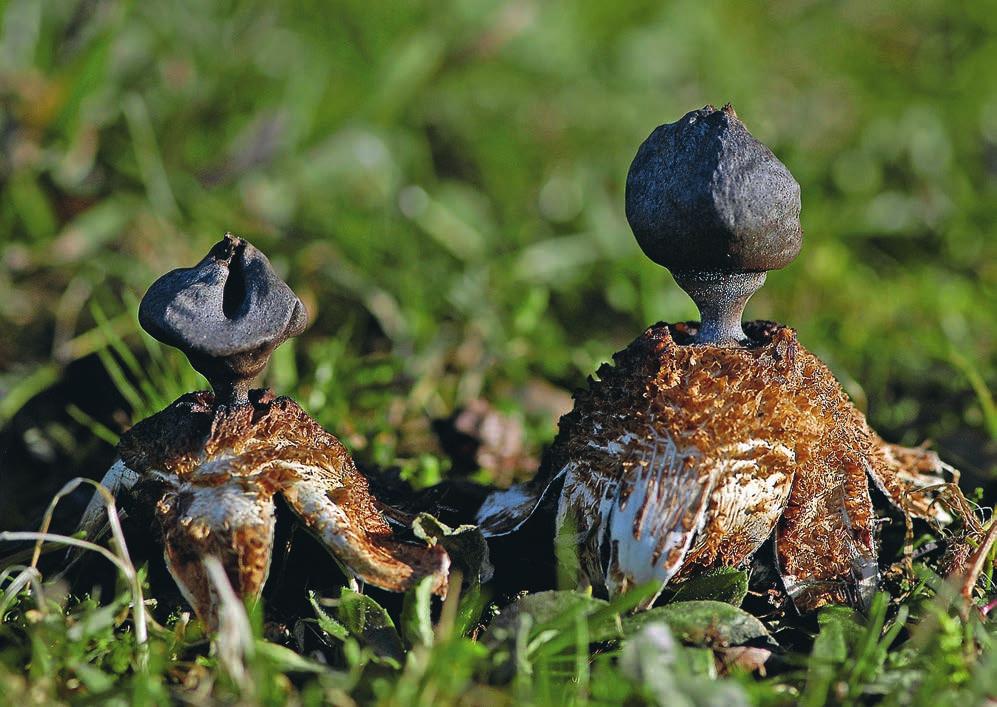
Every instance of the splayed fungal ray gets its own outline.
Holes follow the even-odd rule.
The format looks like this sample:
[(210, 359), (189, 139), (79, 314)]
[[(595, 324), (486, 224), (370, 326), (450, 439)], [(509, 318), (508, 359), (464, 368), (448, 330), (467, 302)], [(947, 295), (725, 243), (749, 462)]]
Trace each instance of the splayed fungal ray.
[[(433, 593), (446, 592), (450, 558), (443, 546), (409, 543), (395, 538), (381, 505), (345, 447), (292, 400), (264, 390), (251, 390), (252, 380), (262, 371), (275, 347), (304, 329), (308, 318), (299, 299), (273, 271), (267, 258), (244, 239), (226, 235), (197, 266), (169, 272), (154, 283), (140, 305), (140, 323), (156, 338), (183, 351), (214, 389), (184, 395), (164, 410), (140, 422), (122, 436), (118, 448), (119, 456), (102, 481), (111, 492), (152, 510), (166, 565), (185, 598), (212, 631), (218, 626), (220, 598), (209, 571), (210, 560), (217, 560), (240, 599), (258, 599), (269, 574), (275, 526), (275, 497), (281, 495), (302, 525), (324, 545), (349, 578), (400, 593), (429, 576)], [(104, 522), (104, 507), (95, 498), (85, 511), (81, 526), (91, 536)]]
[(654, 130), (638, 151), (627, 178), (626, 214), (638, 243), (648, 257), (667, 268), (700, 309), (701, 322), (652, 325), (575, 394), (575, 408), (561, 419), (559, 432), (535, 480), (489, 496), (476, 517), (486, 537), (514, 533), (531, 515), (552, 505), (541, 500), (556, 496), (556, 541), (577, 549), (577, 582), (611, 596), (650, 580), (665, 584), (719, 566), (743, 566), (773, 534), (776, 566), (789, 597), (804, 612), (829, 603), (866, 604), (879, 583), (870, 478), (905, 514), (941, 523), (951, 520), (936, 495), (938, 485), (959, 475), (930, 451), (887, 444), (872, 430), (826, 366), (798, 341), (795, 331), (776, 322), (741, 322), (746, 301), (764, 283), (766, 271), (787, 266), (802, 246), (800, 188), (786, 167), (749, 133), (730, 105), (718, 110), (710, 105)]

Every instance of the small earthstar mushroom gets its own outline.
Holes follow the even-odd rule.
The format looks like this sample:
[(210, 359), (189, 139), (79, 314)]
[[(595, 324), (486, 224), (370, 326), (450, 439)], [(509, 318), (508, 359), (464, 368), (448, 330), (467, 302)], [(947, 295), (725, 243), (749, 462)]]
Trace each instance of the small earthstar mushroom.
[(794, 330), (770, 321), (740, 322), (747, 299), (764, 283), (766, 271), (787, 266), (802, 248), (800, 188), (786, 167), (749, 133), (730, 106), (694, 110), (675, 123), (659, 126), (639, 148), (627, 178), (626, 213), (639, 246), (652, 260), (666, 267), (697, 304), (702, 322), (652, 325), (575, 394), (574, 410), (560, 419), (560, 431), (535, 480), (488, 496), (476, 518), (486, 536), (509, 534), (523, 525), (546, 497), (556, 501), (557, 542), (576, 549), (578, 584), (612, 596), (644, 582), (668, 583), (717, 566), (739, 566), (748, 562), (767, 538), (775, 534), (775, 562), (789, 596), (803, 612), (835, 601), (864, 605), (878, 584), (875, 524), (869, 478), (906, 514), (942, 523), (950, 519), (931, 488), (959, 474), (926, 449), (909, 449), (883, 442), (851, 402), (826, 366), (800, 344)]
[[(288, 397), (276, 397), (268, 390), (250, 390), (253, 379), (264, 369), (275, 347), (304, 330), (308, 319), (302, 303), (273, 270), (267, 258), (244, 239), (227, 234), (197, 266), (170, 271), (152, 285), (140, 304), (139, 323), (154, 337), (185, 352), (193, 366), (207, 377), (214, 390), (185, 394), (166, 409), (136, 424), (120, 438), (118, 459), (101, 481), (111, 492), (153, 509), (168, 569), (188, 602), (211, 629), (217, 625), (218, 598), (204, 565), (207, 556), (219, 559), (236, 593), (244, 598), (258, 599), (269, 572), (275, 524), (274, 497), (280, 493), (299, 520), (324, 545), (352, 581), (360, 580), (390, 591), (403, 591), (428, 575), (437, 594), (445, 593), (450, 558), (442, 546), (415, 545), (395, 538), (382, 509), (346, 448)], [(95, 495), (84, 515), (81, 526), (90, 535), (104, 522), (105, 509)]]

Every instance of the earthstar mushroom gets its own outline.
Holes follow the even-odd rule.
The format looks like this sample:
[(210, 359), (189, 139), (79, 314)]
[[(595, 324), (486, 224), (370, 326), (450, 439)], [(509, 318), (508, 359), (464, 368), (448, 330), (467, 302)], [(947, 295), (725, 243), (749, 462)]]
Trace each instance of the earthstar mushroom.
[(535, 480), (489, 496), (476, 517), (486, 537), (517, 531), (536, 510), (556, 504), (556, 541), (576, 550), (578, 583), (610, 596), (646, 582), (667, 583), (713, 567), (744, 565), (773, 533), (777, 567), (786, 590), (800, 611), (831, 603), (867, 603), (879, 580), (870, 479), (908, 515), (939, 522), (949, 520), (931, 488), (959, 474), (930, 451), (887, 444), (872, 430), (825, 365), (799, 343), (794, 330), (773, 322), (740, 322), (747, 299), (763, 284), (766, 271), (786, 266), (801, 250), (800, 187), (771, 151), (752, 137), (729, 105), (719, 110), (709, 105), (655, 130), (638, 150), (627, 179), (627, 216), (639, 245), (652, 260), (668, 268), (700, 308), (702, 322), (652, 325), (575, 394), (575, 409), (561, 419), (559, 432)]
[[(345, 447), (288, 397), (275, 397), (270, 391), (249, 389), (278, 344), (304, 330), (308, 318), (301, 302), (273, 270), (266, 257), (246, 241), (228, 234), (197, 265), (167, 273), (152, 285), (140, 304), (140, 324), (159, 341), (180, 348), (215, 390), (187, 393), (161, 412), (141, 421), (121, 436), (119, 458), (101, 481), (111, 491), (154, 510), (168, 569), (187, 600), (211, 629), (216, 625), (218, 597), (203, 564), (208, 555), (219, 559), (236, 593), (244, 598), (258, 598), (269, 573), (275, 524), (274, 496), (280, 494), (303, 525), (322, 543), (348, 576), (391, 591), (403, 591), (429, 575), (434, 593), (445, 593), (450, 558), (442, 546), (408, 543), (395, 538), (383, 509)], [(91, 533), (103, 522), (104, 509), (96, 496), (85, 512), (81, 527)]]

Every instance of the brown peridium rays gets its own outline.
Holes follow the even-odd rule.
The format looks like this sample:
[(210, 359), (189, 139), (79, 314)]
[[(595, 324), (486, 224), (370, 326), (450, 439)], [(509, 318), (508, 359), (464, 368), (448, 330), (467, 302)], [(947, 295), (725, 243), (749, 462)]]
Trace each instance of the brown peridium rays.
[[(238, 596), (257, 599), (269, 572), (275, 523), (274, 496), (281, 493), (295, 514), (335, 558), (352, 582), (359, 579), (390, 591), (402, 591), (430, 575), (433, 591), (444, 594), (450, 558), (442, 547), (410, 544), (395, 539), (377, 502), (346, 449), (291, 400), (250, 388), (279, 344), (303, 331), (308, 321), (304, 305), (275, 272), (266, 256), (246, 241), (227, 233), (197, 265), (170, 271), (152, 284), (139, 306), (139, 321), (145, 329), (162, 342), (180, 349), (208, 379), (214, 391), (187, 394), (161, 412), (137, 424), (120, 439), (120, 457), (102, 481), (112, 493), (127, 492), (141, 505), (153, 509), (163, 542), (166, 564), (188, 601), (212, 629), (216, 627), (220, 600), (207, 568), (206, 558), (217, 557)], [(80, 526), (86, 531), (96, 530), (102, 519), (102, 505), (92, 501)]]
[(238, 596), (258, 598), (269, 570), (274, 528), (274, 495), (281, 494), (305, 526), (329, 549), (349, 575), (391, 591), (403, 591), (423, 576), (434, 576), (433, 592), (444, 592), (448, 558), (443, 548), (422, 546), (396, 541), (369, 488), (366, 478), (359, 473), (346, 449), (291, 400), (254, 390), (251, 402), (231, 407), (215, 406), (210, 392), (188, 394), (167, 409), (135, 425), (122, 439), (118, 450), (128, 468), (145, 472), (130, 493), (153, 506), (161, 529), (167, 566), (188, 601), (210, 625), (214, 624), (218, 599), (204, 569), (204, 556), (219, 558)]
[[(869, 429), (825, 366), (797, 343), (793, 330), (768, 323), (752, 323), (746, 328), (757, 345), (749, 348), (693, 347), (676, 344), (690, 336), (686, 325), (655, 325), (598, 372), (599, 380), (577, 395), (575, 410), (565, 417), (549, 460), (567, 474), (558, 516), (591, 531), (580, 541), (599, 544), (607, 537), (594, 529), (628, 519), (634, 540), (649, 532), (654, 543), (609, 541), (609, 548), (594, 547), (585, 556), (609, 560), (588, 564), (587, 573), (613, 593), (649, 579), (667, 580), (718, 565), (737, 566), (749, 558), (776, 527), (779, 565), (788, 590), (801, 608), (866, 597), (875, 586), (876, 560), (867, 472), (887, 480), (897, 504), (913, 488), (887, 464), (880, 440)], [(647, 554), (644, 574), (622, 570), (618, 554), (636, 549)], [(670, 476), (645, 493), (649, 474), (663, 470)], [(923, 517), (923, 492), (913, 492), (919, 504), (907, 504), (907, 510)], [(608, 521), (594, 499), (606, 500), (615, 493)], [(662, 436), (671, 437), (666, 450), (661, 449)], [(663, 451), (672, 453), (672, 462), (659, 457)], [(634, 567), (636, 557), (623, 564)]]
[(549, 480), (493, 495), (478, 517), (487, 535), (510, 533), (531, 514), (548, 488), (562, 482), (557, 518), (559, 541), (578, 552), (578, 579), (612, 595), (644, 582), (687, 578), (716, 566), (741, 566), (775, 531), (777, 563), (787, 591), (802, 611), (835, 601), (863, 605), (878, 581), (870, 476), (896, 506), (917, 517), (947, 521), (946, 513), (933, 502), (944, 472), (955, 473), (930, 452), (885, 444), (870, 428), (823, 363), (800, 345), (793, 330), (770, 322), (753, 322), (744, 326), (752, 345), (739, 347), (689, 346), (696, 332), (696, 324), (654, 325), (601, 369), (586, 389), (577, 392), (575, 409), (561, 420), (560, 432), (546, 460)]

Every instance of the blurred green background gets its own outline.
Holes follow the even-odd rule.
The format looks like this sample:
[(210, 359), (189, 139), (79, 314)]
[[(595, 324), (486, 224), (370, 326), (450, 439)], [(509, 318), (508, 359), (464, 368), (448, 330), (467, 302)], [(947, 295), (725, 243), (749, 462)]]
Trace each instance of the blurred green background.
[[(829, 364), (884, 437), (913, 445), (928, 437), (975, 484), (992, 483), (997, 416), (993, 408), (997, 276), (997, 3), (914, 0), (910, 2), (561, 2), (477, 0), (409, 2), (299, 2), (10, 0), (3, 4), (0, 70), (0, 526), (31, 523), (53, 490), (73, 475), (102, 473), (117, 433), (198, 383), (181, 359), (141, 336), (135, 318), (137, 297), (164, 270), (195, 263), (227, 229), (261, 247), (309, 307), (314, 325), (279, 352), (265, 382), (295, 397), (370, 464), (400, 467), (418, 483), (431, 483), (449, 468), (429, 423), (478, 398), (487, 399), (524, 430), (523, 459), (532, 459), (553, 435), (568, 392), (651, 322), (694, 318), (695, 310), (667, 273), (642, 257), (623, 216), (623, 185), (635, 149), (653, 128), (707, 103), (732, 102), (750, 130), (785, 162), (803, 186), (804, 252), (752, 299), (747, 316), (787, 322)], [(513, 463), (510, 476), (529, 476), (532, 467)]]

